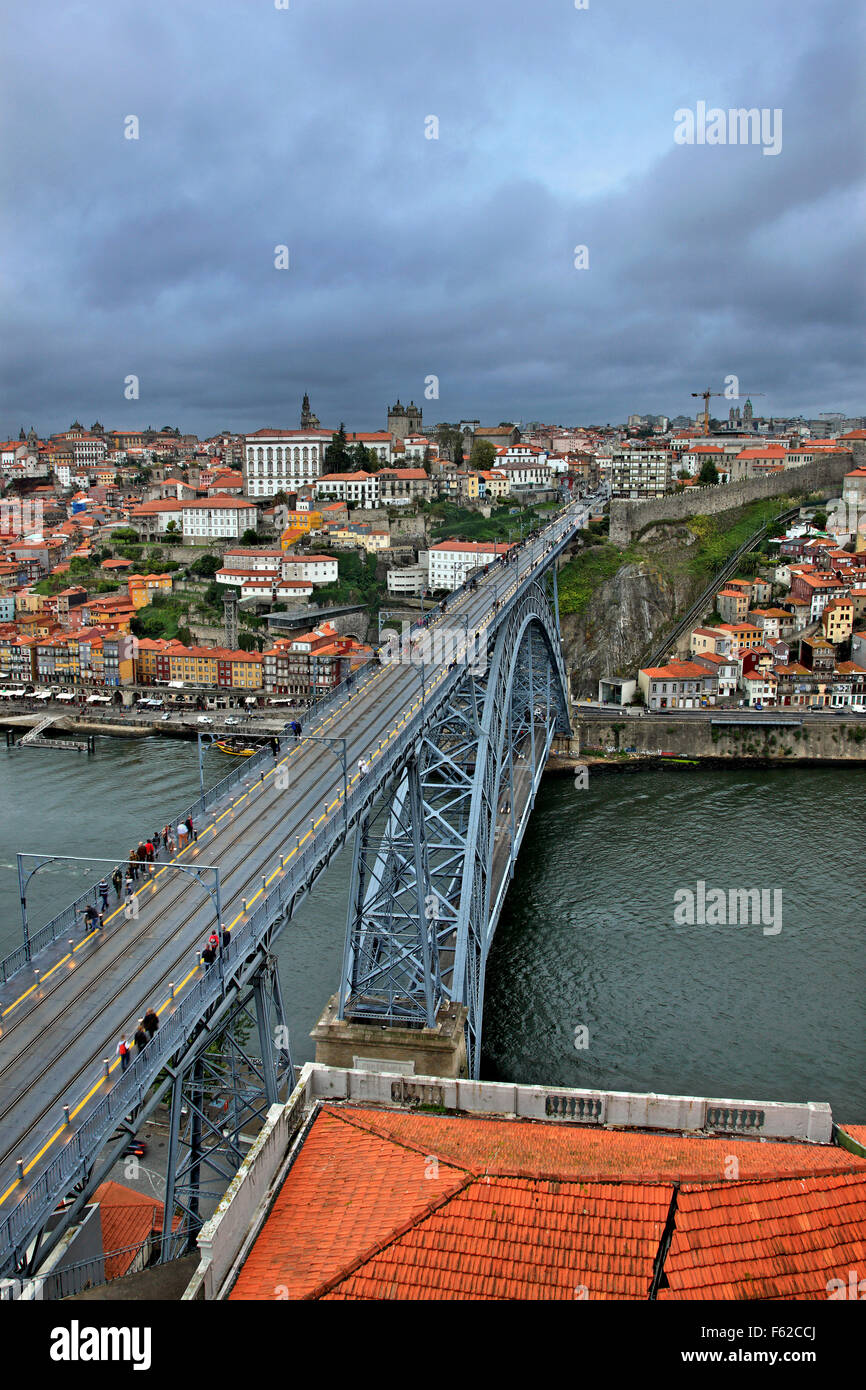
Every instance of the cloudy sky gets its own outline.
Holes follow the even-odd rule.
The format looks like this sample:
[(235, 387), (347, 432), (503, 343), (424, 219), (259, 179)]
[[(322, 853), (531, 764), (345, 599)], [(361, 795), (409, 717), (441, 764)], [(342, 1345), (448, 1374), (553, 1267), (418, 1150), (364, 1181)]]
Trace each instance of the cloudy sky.
[[(861, 7), (839, 0), (596, 0), (583, 9), (563, 0), (287, 0), (104, 0), (32, 0), (7, 8), (2, 25), (2, 356), (1, 437), (33, 424), (44, 434), (80, 419), (113, 427), (173, 424), (200, 433), (296, 425), (304, 389), (324, 425), (384, 429), (387, 403), (414, 398), (428, 424), (465, 418), (612, 423), (632, 412), (692, 413), (691, 390), (720, 389), (732, 373), (766, 413), (863, 412), (864, 26)], [(782, 110), (782, 151), (765, 156), (760, 145), (676, 144), (674, 112), (698, 105)], [(124, 398), (129, 376), (139, 378), (139, 400)], [(588, 248), (588, 269), (575, 268), (575, 247)], [(274, 266), (279, 246), (288, 247), (288, 269)]]

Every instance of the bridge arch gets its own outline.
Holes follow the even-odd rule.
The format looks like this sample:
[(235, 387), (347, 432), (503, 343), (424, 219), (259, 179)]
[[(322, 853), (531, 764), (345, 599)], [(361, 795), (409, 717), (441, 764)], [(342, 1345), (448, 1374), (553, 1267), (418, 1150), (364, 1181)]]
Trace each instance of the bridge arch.
[(499, 624), (491, 652), (480, 651), (474, 663), (460, 667), (448, 676), (444, 695), (395, 780), (392, 794), (362, 820), (356, 838), (343, 973), (339, 1002), (341, 1019), (433, 1028), (440, 1006), (454, 1002), (465, 1006), (467, 1059), (471, 1075), (479, 1075), (486, 959), (553, 736), (570, 730), (567, 684), (556, 619), (541, 583), (535, 582), (522, 592)]

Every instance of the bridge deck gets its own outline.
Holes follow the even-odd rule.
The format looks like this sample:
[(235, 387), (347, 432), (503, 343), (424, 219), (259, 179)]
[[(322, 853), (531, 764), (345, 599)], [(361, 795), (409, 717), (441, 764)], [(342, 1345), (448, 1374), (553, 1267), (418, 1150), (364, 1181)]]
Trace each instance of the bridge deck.
[[(119, 909), (106, 918), (105, 931), (96, 934), (3, 1017), (0, 1033), (0, 1125), (0, 1210), (15, 1204), (101, 1098), (120, 1072), (115, 1048), (122, 1032), (130, 1041), (138, 1018), (152, 1005), (164, 1020), (176, 1006), (169, 996), (174, 982), (176, 1000), (200, 969), (199, 952), (215, 924), (214, 906), (203, 885), (163, 864), (138, 892), (139, 920), (127, 919)], [(340, 820), (344, 778), (338, 761), (325, 746), (302, 740), (264, 774), (241, 783), (226, 806), (217, 806), (209, 823), (196, 826), (200, 838), (175, 858), (178, 863), (220, 866), (223, 923), (234, 926), (244, 918), (243, 899), (250, 909), (282, 871), (282, 864), (327, 816)], [(421, 704), (421, 668), (398, 664), (385, 667), (307, 733), (346, 739), (349, 784), (359, 780), (358, 759), (375, 760), (418, 714)], [(488, 578), (450, 604), (441, 622), (468, 619), (470, 632), (499, 623), (491, 601), (497, 590), (502, 603), (559, 542), (544, 534), (525, 550), (518, 577), (518, 566), (494, 567)], [(425, 704), (434, 698), (449, 669), (444, 665), (425, 669)], [(72, 1111), (73, 1131), (63, 1125), (63, 1105)], [(277, 786), (278, 766), (287, 770), (288, 787)], [(25, 1180), (16, 1177), (16, 1159), (24, 1162)], [(103, 1078), (103, 1058), (109, 1058), (110, 1076)], [(19, 994), (31, 983), (24, 974)]]

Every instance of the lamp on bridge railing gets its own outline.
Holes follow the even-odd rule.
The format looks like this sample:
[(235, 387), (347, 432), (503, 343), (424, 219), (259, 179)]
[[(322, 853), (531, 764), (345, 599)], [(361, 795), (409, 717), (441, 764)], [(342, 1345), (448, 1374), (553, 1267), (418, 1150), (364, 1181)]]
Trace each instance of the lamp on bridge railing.
[[(50, 863), (61, 862), (76, 864), (109, 864), (120, 867), (127, 862), (124, 858), (107, 858), (91, 856), (39, 855), (28, 852), (17, 852), (17, 864), (26, 962), (31, 961), (31, 947), (27, 914), (27, 887), (34, 876)], [(162, 863), (155, 859), (149, 867), (153, 870), (166, 869), (188, 874), (195, 879), (208, 893), (215, 908), (218, 937), (222, 938), (221, 893), (220, 871), (217, 865), (183, 864), (172, 861)], [(25, 874), (24, 863), (29, 858), (37, 861), (31, 870)], [(214, 879), (211, 885), (201, 876), (205, 873), (214, 875)], [(117, 910), (126, 913), (127, 899), (121, 907), (119, 899)], [(96, 898), (96, 890), (94, 889), (94, 906)]]
[[(348, 834), (348, 798), (349, 794), (347, 756), (347, 738), (338, 736), (311, 735), (303, 735), (303, 741), (312, 741), (321, 743), (327, 746), (341, 764), (343, 775), (343, 795), (344, 831)], [(333, 745), (340, 745), (339, 751)], [(299, 848), (299, 840), (296, 847)]]

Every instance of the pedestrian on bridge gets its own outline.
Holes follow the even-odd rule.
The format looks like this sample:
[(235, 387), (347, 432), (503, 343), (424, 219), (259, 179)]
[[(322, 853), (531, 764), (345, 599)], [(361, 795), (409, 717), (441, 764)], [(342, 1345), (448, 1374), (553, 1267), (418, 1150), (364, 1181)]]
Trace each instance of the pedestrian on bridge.
[(149, 1038), (152, 1038), (159, 1026), (159, 1020), (156, 1011), (150, 1006), (146, 1012), (142, 1021), (144, 1027), (147, 1032)]
[(151, 840), (147, 840), (145, 848), (146, 848), (147, 861), (150, 863), (154, 862), (156, 853), (155, 846)]
[(158, 829), (152, 836), (152, 842), (158, 856), (161, 845), (161, 836)]
[(129, 1064), (130, 1058), (130, 1050), (126, 1039), (126, 1035), (122, 1035), (119, 1042), (116, 1050), (121, 1064), (121, 1072), (125, 1071)]
[(138, 1051), (142, 1051), (149, 1041), (150, 1036), (144, 1025), (144, 1019), (139, 1019), (137, 1028), (134, 1035), (134, 1044)]
[(109, 884), (107, 879), (103, 876), (98, 885), (98, 890), (100, 897), (100, 910), (104, 912), (109, 907)]
[(124, 877), (122, 872), (120, 866), (117, 866), (112, 875), (112, 881), (118, 900), (121, 896), (124, 882)]
[(212, 964), (216, 956), (216, 953), (213, 947), (212, 948), (209, 943), (205, 948), (202, 953), (201, 959), (205, 969), (209, 968)]
[(221, 946), (224, 951), (228, 948), (231, 938), (231, 928), (225, 925), (222, 930), (222, 935)]
[(137, 851), (133, 848), (130, 852), (128, 862), (129, 872), (134, 882), (137, 878), (138, 874), (138, 858)]
[(185, 822), (180, 822), (177, 827), (178, 850), (183, 850), (188, 842), (189, 832), (188, 827)]
[(102, 926), (102, 919), (96, 908), (92, 904), (88, 904), (83, 911), (83, 919), (84, 931), (86, 932)]
[(188, 816), (186, 824), (190, 835), (193, 841), (197, 842), (198, 834), (194, 827), (193, 818)]

